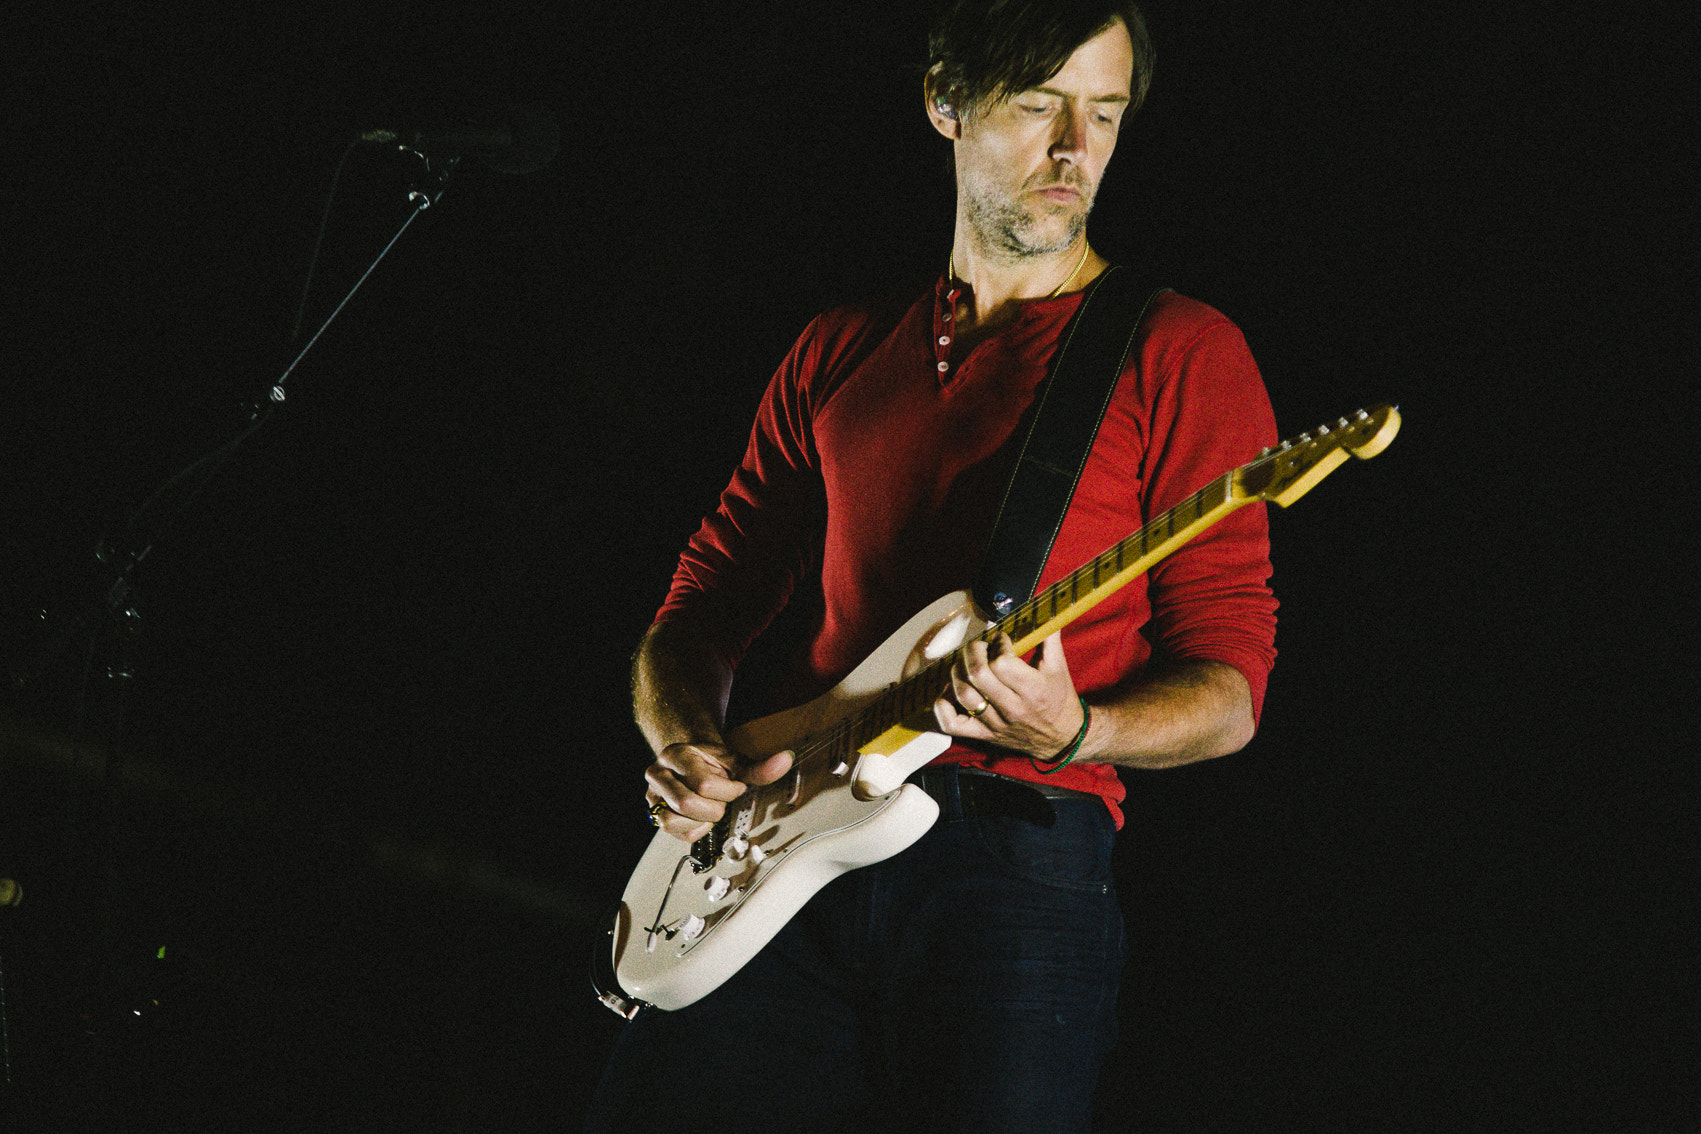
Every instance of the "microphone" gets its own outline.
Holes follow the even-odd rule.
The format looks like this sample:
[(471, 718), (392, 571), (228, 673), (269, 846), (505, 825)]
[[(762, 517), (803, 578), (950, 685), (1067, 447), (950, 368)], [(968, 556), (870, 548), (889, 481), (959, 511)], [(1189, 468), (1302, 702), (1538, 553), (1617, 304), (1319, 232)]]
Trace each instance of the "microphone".
[(357, 137), (361, 142), (392, 143), (430, 157), (472, 156), (488, 167), (502, 174), (526, 174), (541, 168), (555, 157), (560, 147), (559, 126), (547, 112), (535, 105), (508, 106), (501, 114), (462, 118), (444, 128), (412, 131), (382, 127), (360, 131)]

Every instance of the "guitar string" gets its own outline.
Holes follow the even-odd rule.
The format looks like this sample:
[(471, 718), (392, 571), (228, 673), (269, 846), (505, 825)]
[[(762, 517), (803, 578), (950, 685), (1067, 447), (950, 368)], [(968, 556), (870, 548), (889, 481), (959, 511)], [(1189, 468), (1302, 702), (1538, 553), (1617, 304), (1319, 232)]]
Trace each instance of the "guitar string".
[[(851, 751), (886, 731), (873, 732), (856, 745), (849, 741), (860, 732), (870, 731), (869, 717), (879, 708), (878, 720), (901, 721), (921, 710), (891, 712), (895, 700), (900, 711), (908, 697), (924, 684), (944, 685), (942, 669), (957, 662), (972, 642), (987, 642), (1030, 617), (1037, 622), (1039, 608), (1049, 602), (1055, 616), (1057, 601), (1065, 588), (1076, 596), (1083, 572), (1107, 563), (1113, 555), (1117, 563), (1137, 537), (1146, 548), (1152, 529), (1167, 524), (1173, 537), (1176, 514), (1184, 504), (1193, 503), (1195, 520), (1204, 514), (1203, 497), (1221, 480), (1225, 490), (1235, 478), (1294, 454), (1327, 439), (1332, 450), (1354, 432), (1363, 432), (1376, 421), (1361, 410), (1357, 420), (1338, 419), (1336, 429), (1314, 436), (1309, 433), (1266, 452), (1219, 477), (1051, 586), (1030, 598), (1010, 614), (992, 624), (957, 648), (906, 678), (890, 684), (866, 704), (793, 750), (793, 767), (776, 785), (803, 774), (808, 765), (836, 754), (848, 763)], [(726, 815), (715, 827), (730, 827), (736, 812)]]
[[(959, 660), (970, 641), (990, 642), (999, 633), (1030, 619), (1037, 622), (1040, 608), (1049, 604), (1054, 615), (1058, 599), (1066, 588), (1077, 594), (1082, 573), (1096, 566), (1105, 567), (1120, 562), (1128, 545), (1137, 537), (1148, 535), (1152, 528), (1168, 524), (1173, 532), (1173, 514), (1185, 504), (1192, 503), (1198, 516), (1203, 495), (1211, 489), (1208, 485), (1098, 556), (1093, 560), (1029, 599), (1009, 615), (991, 625), (958, 648), (908, 677), (886, 687), (870, 702), (834, 724), (793, 751), (793, 769), (777, 783), (803, 773), (819, 758), (825, 759), (835, 754), (848, 761), (849, 750), (858, 746), (850, 741), (859, 733), (872, 731), (867, 719), (878, 711), (877, 720), (901, 720), (912, 714), (900, 709), (921, 685), (944, 686), (943, 669)], [(880, 734), (874, 731), (862, 743)], [(1260, 458), (1247, 468), (1267, 458)]]

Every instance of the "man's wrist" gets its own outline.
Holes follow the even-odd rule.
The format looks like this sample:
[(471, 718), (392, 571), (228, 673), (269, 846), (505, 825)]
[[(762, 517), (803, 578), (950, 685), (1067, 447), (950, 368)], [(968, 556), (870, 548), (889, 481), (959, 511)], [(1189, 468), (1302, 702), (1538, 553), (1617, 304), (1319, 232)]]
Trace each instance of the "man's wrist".
[(1030, 765), (1041, 774), (1052, 774), (1073, 761), (1079, 753), (1090, 729), (1092, 716), (1090, 708), (1084, 698), (1077, 695), (1082, 712), (1082, 721), (1078, 730), (1070, 741), (1060, 752), (1048, 759), (1041, 759), (1030, 755)]

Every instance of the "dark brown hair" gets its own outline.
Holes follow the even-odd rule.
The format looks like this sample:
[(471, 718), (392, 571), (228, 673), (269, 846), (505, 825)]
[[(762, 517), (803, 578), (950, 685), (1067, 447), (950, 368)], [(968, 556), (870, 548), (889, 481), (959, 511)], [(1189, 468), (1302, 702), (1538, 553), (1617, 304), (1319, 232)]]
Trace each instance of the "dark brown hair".
[(1132, 42), (1134, 62), (1128, 115), (1138, 110), (1150, 85), (1155, 57), (1142, 14), (1133, 0), (952, 0), (941, 7), (928, 37), (928, 71), (934, 74), (934, 92), (962, 113), (974, 111), (1040, 84), (1061, 69), (1075, 50), (1119, 19), (1125, 24)]

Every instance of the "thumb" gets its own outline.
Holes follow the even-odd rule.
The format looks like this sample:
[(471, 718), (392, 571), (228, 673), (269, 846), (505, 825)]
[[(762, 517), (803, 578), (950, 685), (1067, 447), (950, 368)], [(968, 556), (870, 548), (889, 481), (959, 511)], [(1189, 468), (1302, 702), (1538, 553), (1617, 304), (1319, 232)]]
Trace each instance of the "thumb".
[(793, 754), (789, 749), (775, 754), (757, 763), (747, 766), (741, 778), (745, 783), (755, 786), (762, 786), (773, 782), (784, 776), (793, 765)]

